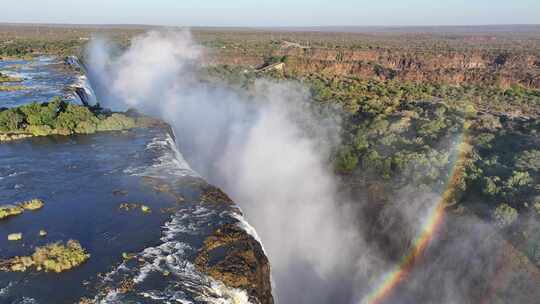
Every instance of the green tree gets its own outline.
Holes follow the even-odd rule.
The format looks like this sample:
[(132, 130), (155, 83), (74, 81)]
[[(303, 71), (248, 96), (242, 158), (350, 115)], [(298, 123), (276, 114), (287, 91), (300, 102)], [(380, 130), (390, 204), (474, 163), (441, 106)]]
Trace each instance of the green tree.
[(358, 164), (358, 157), (354, 154), (353, 149), (349, 146), (345, 146), (339, 150), (336, 156), (335, 162), (335, 166), (336, 170), (340, 173), (348, 174), (353, 172), (356, 168)]
[(74, 131), (79, 123), (85, 122), (90, 123), (96, 124), (100, 121), (97, 118), (88, 108), (76, 105), (68, 104), (64, 112), (61, 112), (58, 116), (56, 120), (55, 127), (59, 129), (64, 129)]
[(496, 195), (500, 193), (501, 189), (496, 183), (500, 183), (500, 178), (496, 176), (492, 177), (493, 176), (486, 176), (488, 177), (484, 177), (484, 185), (483, 190), (482, 188), (483, 193), (490, 195)]
[(367, 136), (362, 129), (359, 129), (354, 139), (354, 146), (356, 149), (356, 150), (361, 152), (367, 150), (369, 147), (369, 142)]
[(510, 190), (511, 190), (517, 187), (521, 187), (528, 186), (533, 181), (532, 178), (528, 172), (518, 171), (514, 171), (512, 176), (507, 180), (506, 185)]
[(492, 142), (495, 137), (496, 136), (490, 133), (482, 133), (475, 137), (476, 144), (481, 147), (486, 148), (492, 148), (491, 142)]
[(24, 121), (24, 115), (20, 113), (17, 109), (9, 109), (0, 112), (0, 131), (6, 132), (15, 131), (19, 129), (22, 125)]

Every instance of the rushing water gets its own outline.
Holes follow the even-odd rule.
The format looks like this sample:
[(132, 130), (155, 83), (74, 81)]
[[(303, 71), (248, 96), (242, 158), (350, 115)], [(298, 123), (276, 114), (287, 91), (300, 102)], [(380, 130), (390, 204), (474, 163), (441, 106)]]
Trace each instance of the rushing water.
[[(76, 269), (60, 274), (38, 272), (0, 273), (0, 303), (75, 303), (84, 297), (109, 303), (248, 303), (245, 292), (228, 288), (199, 272), (192, 263), (205, 238), (223, 224), (234, 224), (249, 228), (243, 220), (240, 212), (235, 206), (221, 202), (202, 202), (202, 196), (210, 186), (193, 172), (177, 150), (172, 135), (165, 129), (147, 129), (72, 137), (52, 136), (0, 144), (0, 204), (8, 204), (35, 198), (44, 199), (45, 207), (40, 210), (23, 214), (0, 222), (0, 259), (32, 254), (34, 247), (57, 241), (78, 240), (92, 256), (88, 261)], [(28, 92), (2, 93), (0, 106), (13, 106), (54, 96), (64, 91), (59, 87), (72, 84), (77, 75), (66, 72), (62, 76), (50, 59), (41, 59), (18, 68), (13, 67), (14, 62), (0, 64), (2, 72), (7, 66), (19, 70), (24, 77), (34, 77), (27, 81), (39, 88)], [(119, 209), (121, 203), (134, 203), (148, 205), (153, 212), (145, 214), (139, 209), (128, 211)], [(23, 232), (23, 241), (8, 242), (7, 234)], [(118, 292), (127, 278), (136, 283), (126, 292)], [(135, 259), (123, 260), (123, 253), (133, 254)], [(40, 229), (46, 230), (49, 234), (43, 238), (38, 235)]]
[(0, 92), (0, 107), (13, 107), (32, 102), (45, 102), (56, 96), (62, 96), (69, 100), (76, 100), (75, 96), (70, 88), (78, 83), (81, 75), (68, 71), (62, 60), (51, 57), (44, 56), (31, 60), (20, 60), (0, 61), (0, 73), (10, 76), (22, 79), (22, 82), (4, 83), (1, 85), (12, 86), (21, 86), (25, 89), (7, 92)]

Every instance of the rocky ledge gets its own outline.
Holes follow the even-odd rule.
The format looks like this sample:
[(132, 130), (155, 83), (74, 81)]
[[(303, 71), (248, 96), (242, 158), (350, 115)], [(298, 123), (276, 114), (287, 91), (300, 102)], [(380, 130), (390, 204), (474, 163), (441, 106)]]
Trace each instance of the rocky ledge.
[(270, 279), (270, 265), (260, 243), (242, 229), (236, 225), (224, 225), (207, 238), (195, 261), (197, 269), (213, 278), (222, 282), (229, 287), (241, 289), (247, 291), (250, 298), (250, 302), (264, 304), (274, 304)]

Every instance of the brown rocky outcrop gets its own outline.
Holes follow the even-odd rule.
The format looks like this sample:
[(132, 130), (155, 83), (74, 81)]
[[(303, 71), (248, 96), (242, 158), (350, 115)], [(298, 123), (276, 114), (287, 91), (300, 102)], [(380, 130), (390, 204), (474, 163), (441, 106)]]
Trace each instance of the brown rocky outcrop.
[(272, 295), (272, 291), (270, 279), (270, 267), (269, 262), (259, 242), (239, 227), (235, 225), (229, 224), (221, 227), (205, 240), (203, 248), (200, 250), (195, 262), (197, 269), (213, 278), (222, 282), (229, 287), (246, 290), (252, 303), (269, 304), (274, 303)]

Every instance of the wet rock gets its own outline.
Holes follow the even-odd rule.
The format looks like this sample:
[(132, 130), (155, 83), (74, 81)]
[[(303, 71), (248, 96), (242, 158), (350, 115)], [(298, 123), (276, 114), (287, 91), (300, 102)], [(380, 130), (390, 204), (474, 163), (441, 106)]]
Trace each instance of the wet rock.
[(130, 260), (135, 258), (136, 256), (136, 254), (131, 253), (127, 253), (126, 252), (122, 253), (122, 258), (125, 260)]
[(27, 138), (33, 137), (33, 135), (32, 134), (24, 133), (0, 133), (0, 142), (6, 142), (24, 139)]
[(145, 205), (142, 205), (141, 207), (141, 211), (144, 213), (149, 213), (151, 212), (151, 208)]
[(128, 193), (128, 191), (122, 190), (114, 190), (113, 193), (114, 196), (126, 196)]
[(207, 185), (202, 189), (203, 193), (201, 197), (201, 201), (205, 203), (218, 203), (233, 204), (233, 201), (220, 189), (216, 187), (209, 185)]
[(270, 267), (269, 262), (259, 242), (239, 227), (235, 225), (229, 224), (223, 226), (206, 239), (203, 247), (199, 252), (195, 262), (197, 269), (202, 272), (223, 283), (229, 287), (246, 290), (252, 303), (270, 304), (274, 303), (271, 291), (270, 272)]
[(119, 207), (120, 210), (129, 211), (131, 211), (139, 208), (140, 204), (132, 203), (121, 203)]
[(143, 204), (135, 203), (126, 203), (128, 202), (120, 204), (119, 209), (122, 210), (127, 211), (131, 211), (139, 209), (142, 213), (149, 213), (151, 212), (151, 208), (148, 206)]
[(180, 192), (174, 190), (181, 186), (182, 182), (183, 181), (179, 181), (175, 184), (171, 184), (163, 179), (145, 176), (143, 179), (144, 183), (152, 187), (153, 190), (157, 193), (164, 193), (169, 194), (175, 197), (177, 203), (179, 204), (185, 202), (185, 199)]

